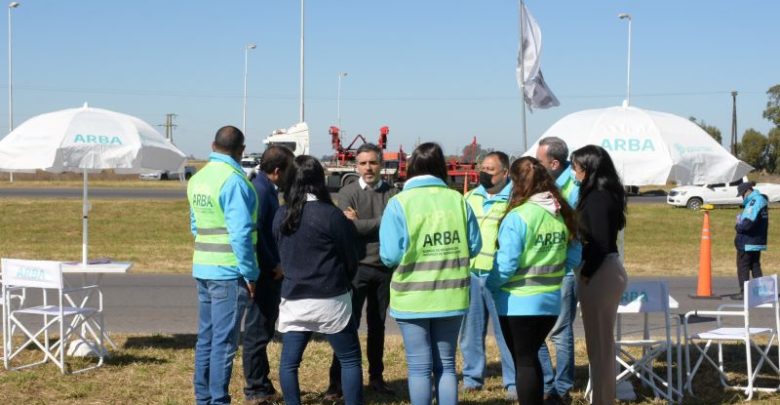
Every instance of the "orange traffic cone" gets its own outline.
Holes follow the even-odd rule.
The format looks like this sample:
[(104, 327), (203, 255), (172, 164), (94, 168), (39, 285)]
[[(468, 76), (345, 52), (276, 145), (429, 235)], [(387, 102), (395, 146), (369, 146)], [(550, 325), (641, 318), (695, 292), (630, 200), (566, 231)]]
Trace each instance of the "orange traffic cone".
[(711, 245), (710, 216), (709, 209), (703, 208), (704, 214), (701, 236), (700, 248), (699, 269), (696, 295), (691, 295), (691, 298), (721, 298), (712, 296), (712, 280), (711, 257)]

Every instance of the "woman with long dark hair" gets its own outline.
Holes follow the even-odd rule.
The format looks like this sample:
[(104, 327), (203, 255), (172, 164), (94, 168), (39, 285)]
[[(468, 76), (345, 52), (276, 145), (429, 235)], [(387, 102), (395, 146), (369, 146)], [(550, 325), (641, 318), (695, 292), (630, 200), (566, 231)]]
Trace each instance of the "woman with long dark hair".
[(407, 363), (409, 391), (412, 405), (428, 405), (432, 403), (432, 386), (436, 387), (436, 403), (440, 405), (457, 405), (457, 377), (455, 367), (455, 352), (462, 319), (469, 305), (469, 259), (477, 254), (482, 246), (476, 218), (461, 194), (448, 188), (446, 165), (441, 147), (434, 143), (423, 143), (416, 148), (408, 163), (408, 178), (403, 191), (391, 198), (384, 212), (380, 227), (380, 257), (386, 266), (393, 269), (390, 290), (390, 313), (397, 321), (403, 338)]
[(282, 351), (280, 361), (280, 381), (286, 405), (296, 405), (300, 403), (298, 371), (304, 350), (314, 332), (323, 334), (330, 344), (341, 364), (342, 388), (346, 404), (363, 404), (361, 354), (357, 331), (352, 316), (350, 284), (357, 270), (358, 256), (355, 246), (355, 227), (333, 203), (325, 185), (324, 169), (314, 157), (303, 155), (295, 158), (293, 165), (286, 173), (284, 192), (286, 204), (279, 209), (274, 219), (273, 231), (278, 246), (284, 277), (281, 288), (281, 301), (279, 307), (278, 331), (282, 334)]
[(543, 404), (543, 376), (538, 354), (540, 347), (557, 320), (561, 307), (561, 287), (568, 260), (576, 260), (576, 255), (570, 253), (569, 246), (577, 230), (575, 213), (562, 196), (547, 169), (534, 157), (523, 157), (512, 163), (509, 173), (513, 186), (509, 203), (498, 232), (498, 247), (494, 266), (487, 279), (487, 286), (492, 290), (502, 332), (515, 364), (518, 399), (521, 404)]
[(581, 240), (583, 244), (581, 268), (577, 285), (577, 293), (582, 311), (593, 393), (592, 405), (613, 404), (616, 395), (614, 326), (620, 298), (627, 284), (627, 275), (618, 254), (617, 241), (618, 232), (626, 226), (626, 195), (617, 171), (608, 152), (599, 146), (587, 145), (573, 152), (571, 158), (575, 179), (580, 182), (580, 198), (576, 209), (579, 215)]

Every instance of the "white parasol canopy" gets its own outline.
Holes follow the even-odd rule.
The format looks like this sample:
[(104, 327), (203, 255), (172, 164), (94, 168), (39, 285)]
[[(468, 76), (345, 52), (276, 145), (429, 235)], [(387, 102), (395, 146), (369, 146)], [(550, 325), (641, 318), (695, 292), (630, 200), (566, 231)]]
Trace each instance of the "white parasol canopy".
[[(742, 177), (752, 170), (751, 166), (734, 157), (697, 125), (687, 119), (668, 113), (646, 110), (631, 106), (586, 110), (569, 114), (551, 126), (539, 139), (554, 136), (565, 140), (571, 152), (588, 144), (599, 145), (608, 151), (625, 185), (658, 185), (673, 181), (679, 184), (706, 184), (730, 182)], [(538, 140), (525, 154), (535, 156)]]
[(150, 125), (136, 117), (103, 109), (91, 108), (86, 105), (80, 108), (67, 109), (39, 115), (27, 120), (0, 141), (0, 171), (16, 171), (79, 172), (83, 173), (83, 226), (82, 265), (87, 265), (88, 225), (88, 172), (95, 172), (106, 169), (113, 169), (119, 173), (138, 173), (145, 169), (177, 171), (183, 167), (186, 159), (184, 154)]

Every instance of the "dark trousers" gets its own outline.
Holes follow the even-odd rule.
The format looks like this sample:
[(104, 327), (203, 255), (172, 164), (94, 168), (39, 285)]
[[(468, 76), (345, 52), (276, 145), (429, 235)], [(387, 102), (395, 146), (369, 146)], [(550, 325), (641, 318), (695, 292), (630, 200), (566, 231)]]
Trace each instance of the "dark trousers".
[(246, 310), (243, 344), (243, 369), (245, 377), (245, 385), (244, 392), (247, 399), (260, 398), (272, 395), (276, 392), (269, 377), (270, 368), (267, 353), (267, 347), (273, 338), (275, 331), (275, 324), (278, 318), (280, 298), (281, 280), (274, 280), (271, 272), (262, 272), (256, 284), (257, 290), (254, 299), (250, 299)]
[(538, 353), (542, 344), (556, 322), (557, 316), (498, 316), (502, 332), (514, 362), (516, 371), (515, 375), (518, 398), (520, 404), (534, 405), (543, 403), (543, 375)]
[(744, 282), (749, 281), (751, 274), (753, 279), (754, 278), (762, 277), (762, 272), (760, 260), (761, 251), (745, 251), (737, 250), (737, 271), (740, 291), (742, 291), (744, 286)]
[[(359, 327), (362, 315), (362, 308), (366, 302), (367, 331), (367, 356), (369, 367), (369, 380), (382, 379), (384, 367), (383, 360), (386, 315), (389, 304), (389, 289), (392, 273), (389, 269), (369, 266), (361, 264), (352, 283), (354, 288), (352, 297), (353, 317), (356, 327)], [(341, 383), (340, 379), (341, 375), (339, 362), (334, 353), (330, 370), (330, 387), (340, 387)]]

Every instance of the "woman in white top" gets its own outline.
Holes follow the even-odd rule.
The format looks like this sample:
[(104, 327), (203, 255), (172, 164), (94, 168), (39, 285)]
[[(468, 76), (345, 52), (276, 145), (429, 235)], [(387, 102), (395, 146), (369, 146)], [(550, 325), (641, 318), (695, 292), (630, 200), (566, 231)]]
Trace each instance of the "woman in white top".
[(356, 327), (351, 318), (351, 281), (357, 271), (358, 255), (356, 248), (354, 226), (333, 203), (326, 188), (323, 167), (314, 157), (304, 155), (295, 158), (293, 166), (288, 170), (284, 190), (286, 205), (279, 209), (274, 219), (273, 232), (278, 246), (284, 277), (281, 289), (280, 313), (277, 329), (282, 335), (282, 350), (280, 362), (280, 382), (286, 405), (300, 404), (300, 390), (298, 382), (298, 369), (305, 349), (313, 333), (323, 333), (341, 363), (342, 387), (346, 405), (363, 404), (361, 353)]

